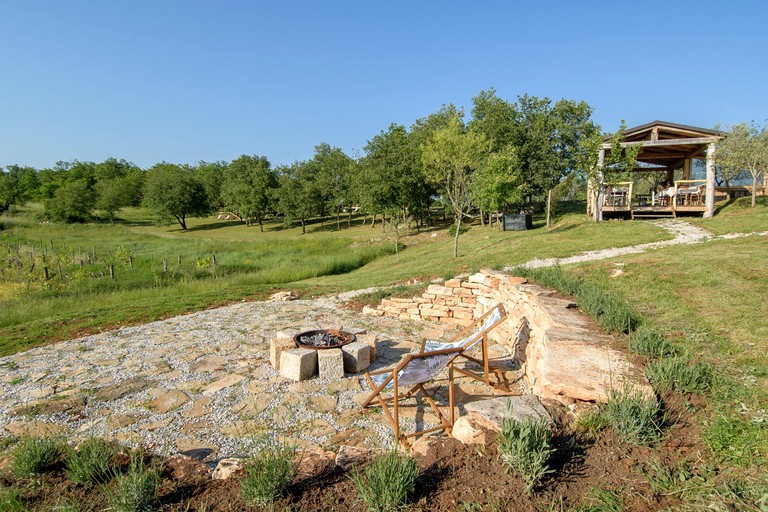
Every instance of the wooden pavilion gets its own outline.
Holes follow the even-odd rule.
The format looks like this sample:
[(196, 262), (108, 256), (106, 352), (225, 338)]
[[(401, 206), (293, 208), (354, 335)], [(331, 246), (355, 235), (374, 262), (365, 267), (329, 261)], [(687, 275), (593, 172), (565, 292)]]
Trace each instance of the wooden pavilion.
[[(659, 120), (625, 130), (621, 147), (640, 146), (637, 158), (638, 165), (632, 172), (666, 172), (667, 187), (662, 191), (653, 190), (646, 194), (635, 194), (633, 181), (619, 182), (611, 181), (610, 168), (603, 169), (606, 156), (610, 154), (611, 148), (610, 137), (606, 138), (600, 150), (598, 165), (601, 171), (598, 175), (599, 182), (589, 182), (588, 213), (599, 221), (605, 216), (660, 217), (675, 217), (679, 214), (703, 214), (706, 218), (714, 214), (715, 190), (715, 153), (716, 143), (724, 138), (724, 134), (716, 130), (672, 123)], [(692, 180), (692, 159), (703, 159), (706, 163), (706, 179)], [(674, 179), (675, 171), (681, 171), (681, 178)]]

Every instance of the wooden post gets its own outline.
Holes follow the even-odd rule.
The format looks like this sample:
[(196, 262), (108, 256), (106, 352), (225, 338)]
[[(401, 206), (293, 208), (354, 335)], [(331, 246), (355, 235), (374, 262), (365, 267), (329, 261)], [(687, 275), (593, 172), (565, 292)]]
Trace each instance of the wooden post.
[(546, 228), (550, 227), (551, 211), (552, 190), (551, 189), (548, 191), (547, 202), (547, 213)]
[(86, 253), (87, 258), (87, 262), (90, 266), (92, 264), (91, 255), (90, 253)]
[(129, 266), (131, 271), (134, 271), (133, 259), (132, 255), (129, 255)]
[(603, 169), (605, 161), (605, 149), (601, 148), (599, 153), (597, 167), (597, 183), (595, 184), (597, 187), (596, 202), (593, 213), (595, 222), (598, 222), (603, 220), (602, 206), (604, 201), (604, 180)]
[(180, 266), (182, 262), (182, 258), (181, 255), (178, 255), (177, 262), (178, 265)]
[(48, 268), (49, 267), (45, 266), (43, 268), (43, 274), (44, 280), (46, 283), (49, 279), (49, 273)]
[(163, 266), (163, 273), (167, 273), (167, 260), (165, 259), (162, 260)]
[(705, 204), (706, 210), (703, 216), (705, 218), (712, 218), (714, 213), (715, 174), (715, 157), (716, 147), (715, 143), (710, 143), (708, 146), (706, 156), (706, 181)]
[(110, 278), (113, 279), (114, 279), (114, 267), (111, 263), (109, 266), (109, 270)]
[(63, 277), (62, 271), (61, 268), (61, 264), (60, 259), (57, 258), (56, 261), (57, 262), (58, 274), (59, 279), (62, 279)]
[(214, 254), (212, 254), (212, 263), (214, 267), (215, 267), (217, 263), (216, 262), (216, 255)]

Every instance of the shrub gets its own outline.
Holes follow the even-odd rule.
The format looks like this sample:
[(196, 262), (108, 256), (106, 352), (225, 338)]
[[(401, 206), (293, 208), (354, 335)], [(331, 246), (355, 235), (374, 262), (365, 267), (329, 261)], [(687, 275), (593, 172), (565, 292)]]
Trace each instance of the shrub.
[(273, 446), (262, 449), (246, 463), (246, 474), (240, 478), (241, 489), (240, 493), (243, 500), (248, 504), (254, 506), (263, 506), (272, 503), (286, 491), (292, 480), (295, 470), (294, 458), (296, 451), (295, 446), (280, 442)]
[(656, 390), (662, 392), (675, 388), (680, 391), (688, 393), (703, 393), (711, 388), (713, 377), (712, 368), (707, 364), (700, 361), (692, 361), (685, 357), (674, 357), (651, 361), (646, 368), (646, 374)]
[(376, 512), (383, 512), (402, 509), (407, 505), (408, 495), (415, 490), (415, 481), (418, 476), (418, 469), (415, 461), (408, 456), (399, 454), (395, 448), (387, 453), (378, 457), (366, 468), (362, 475), (359, 470), (354, 471), (351, 477), (358, 489), (361, 498), (366, 504), (369, 511)]
[(674, 349), (670, 342), (664, 338), (653, 328), (646, 326), (642, 326), (630, 334), (628, 342), (629, 350), (635, 353), (655, 357), (661, 357), (674, 354)]
[(89, 438), (80, 445), (79, 450), (73, 450), (69, 455), (66, 462), (66, 472), (68, 476), (72, 481), (83, 484), (90, 483), (103, 483), (109, 480), (111, 472), (111, 464), (114, 453), (114, 449), (107, 441), (96, 438)]
[(664, 423), (664, 417), (661, 410), (661, 405), (655, 397), (646, 397), (639, 391), (634, 389), (626, 383), (621, 390), (609, 389), (607, 396), (607, 401), (604, 411), (604, 415), (607, 422), (622, 439), (630, 443), (640, 445), (650, 445), (660, 440), (662, 436), (662, 427)]
[(524, 479), (527, 485), (526, 492), (530, 492), (533, 487), (547, 474), (552, 472), (546, 463), (555, 450), (551, 445), (551, 430), (546, 420), (542, 419), (536, 420), (527, 416), (521, 422), (511, 418), (504, 418), (501, 431), (498, 438), (498, 449), (506, 470), (512, 469)]
[(7, 488), (0, 485), (0, 510), (7, 512), (22, 512), (26, 510), (21, 493), (18, 488), (12, 487)]
[(147, 466), (143, 460), (143, 454), (131, 454), (131, 461), (128, 471), (124, 474), (119, 475), (115, 478), (114, 485), (108, 492), (108, 501), (114, 511), (119, 512), (147, 512), (159, 510), (157, 493), (160, 482), (160, 478), (155, 469)]
[(576, 433), (590, 437), (595, 437), (597, 433), (604, 429), (607, 425), (607, 420), (600, 412), (594, 411), (588, 411), (576, 417), (572, 425), (573, 429)]
[(65, 450), (66, 446), (62, 439), (53, 437), (49, 438), (37, 438), (25, 436), (15, 448), (13, 452), (14, 457), (12, 465), (12, 470), (15, 475), (22, 477), (37, 475), (45, 471), (56, 463)]

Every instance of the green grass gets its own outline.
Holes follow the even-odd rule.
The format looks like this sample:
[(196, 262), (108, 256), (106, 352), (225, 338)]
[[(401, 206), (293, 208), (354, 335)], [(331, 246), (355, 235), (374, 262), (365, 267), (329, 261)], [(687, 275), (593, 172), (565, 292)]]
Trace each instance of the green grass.
[(628, 341), (628, 347), (633, 353), (645, 355), (658, 358), (674, 354), (674, 348), (670, 342), (666, 339), (655, 329), (649, 326), (642, 325), (637, 329), (629, 334)]
[(110, 479), (112, 472), (112, 460), (116, 450), (107, 441), (96, 438), (89, 438), (81, 444), (77, 450), (72, 450), (67, 458), (66, 465), (66, 473), (70, 480), (78, 483), (87, 484), (91, 483), (96, 484), (104, 483)]
[(385, 512), (403, 509), (407, 506), (409, 497), (414, 492), (416, 479), (419, 473), (415, 460), (406, 455), (401, 455), (394, 449), (377, 457), (371, 464), (361, 471), (354, 470), (351, 477), (356, 485), (360, 499), (365, 503), (368, 510), (372, 512)]
[(12, 450), (13, 460), (11, 468), (15, 475), (22, 477), (36, 476), (50, 469), (60, 458), (64, 453), (66, 449), (66, 444), (63, 439), (55, 437), (40, 438), (25, 436), (19, 442)]
[(117, 475), (114, 479), (113, 484), (107, 491), (108, 501), (113, 511), (118, 512), (149, 512), (160, 510), (158, 495), (158, 490), (160, 483), (160, 477), (156, 469), (146, 464), (143, 460), (141, 454), (132, 454), (129, 468), (125, 473)]
[(692, 360), (687, 357), (678, 356), (676, 357), (668, 357), (649, 362), (645, 371), (655, 390), (659, 392), (665, 392), (673, 388), (681, 392), (703, 394), (709, 390), (714, 380), (714, 376), (711, 366), (700, 360)]

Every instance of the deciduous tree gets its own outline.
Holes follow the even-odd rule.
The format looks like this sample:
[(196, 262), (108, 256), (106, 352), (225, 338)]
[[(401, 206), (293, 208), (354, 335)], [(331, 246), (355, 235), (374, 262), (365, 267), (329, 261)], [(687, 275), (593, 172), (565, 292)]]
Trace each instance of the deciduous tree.
[(717, 153), (717, 162), (732, 175), (745, 170), (749, 172), (752, 178), (752, 200), (751, 205), (754, 209), (756, 205), (757, 184), (761, 175), (765, 178), (768, 168), (768, 125), (758, 126), (753, 122), (751, 123), (740, 123), (732, 126), (726, 138), (718, 144)]
[(227, 207), (249, 223), (251, 219), (255, 219), (259, 223), (260, 229), (263, 233), (263, 220), (268, 213), (274, 209), (274, 195), (277, 184), (276, 177), (267, 158), (263, 156), (256, 156), (243, 155), (230, 163), (224, 171), (220, 194), (223, 202)]
[(187, 230), (186, 217), (198, 215), (202, 216), (209, 212), (209, 206), (203, 185), (198, 180), (193, 169), (187, 166), (183, 166), (163, 162), (155, 165), (147, 172), (145, 184), (144, 199), (147, 206), (151, 209), (161, 218), (173, 218), (178, 222), (183, 230)]

